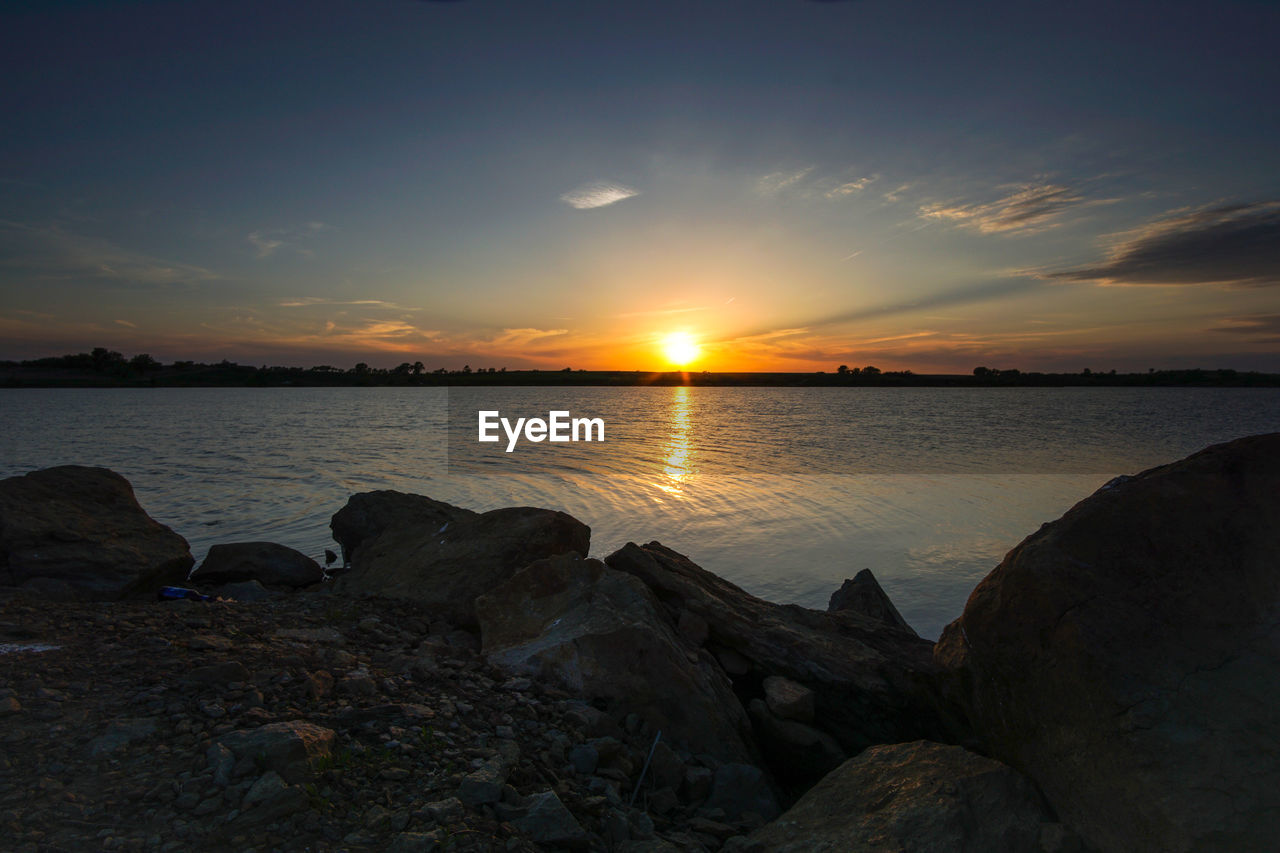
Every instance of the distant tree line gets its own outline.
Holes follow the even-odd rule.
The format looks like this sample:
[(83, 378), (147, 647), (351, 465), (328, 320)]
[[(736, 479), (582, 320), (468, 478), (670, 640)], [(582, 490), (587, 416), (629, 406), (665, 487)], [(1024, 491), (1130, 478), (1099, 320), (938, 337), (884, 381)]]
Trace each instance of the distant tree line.
[(1045, 373), (978, 366), (969, 374), (916, 374), (910, 370), (884, 371), (872, 365), (852, 368), (843, 363), (833, 372), (800, 373), (593, 371), (568, 367), (556, 370), (512, 370), (502, 367), (427, 368), (423, 361), (403, 362), (393, 368), (378, 368), (361, 361), (350, 368), (322, 365), (299, 367), (243, 365), (227, 360), (211, 363), (179, 360), (167, 365), (144, 353), (129, 357), (102, 346), (86, 353), (0, 363), (0, 384), (10, 387), (223, 386), (348, 386), (565, 385), (822, 386), (939, 387), (1035, 386), (1044, 387), (1087, 386), (1199, 386), (1280, 387), (1280, 375), (1227, 369), (1149, 370), (1144, 373), (1099, 372), (1086, 368), (1077, 373)]

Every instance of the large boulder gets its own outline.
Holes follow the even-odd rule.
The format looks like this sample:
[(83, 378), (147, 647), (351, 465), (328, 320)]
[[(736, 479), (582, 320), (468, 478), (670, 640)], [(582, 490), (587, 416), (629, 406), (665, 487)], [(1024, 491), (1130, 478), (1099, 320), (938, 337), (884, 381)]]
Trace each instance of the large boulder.
[(480, 514), (420, 496), (384, 491), (354, 495), (346, 507), (334, 516), (331, 526), (352, 568), (338, 583), (339, 588), (350, 592), (406, 598), (424, 602), (455, 624), (473, 628), (476, 624), (474, 598), (506, 580), (513, 572), (537, 560), (566, 552), (589, 553), (590, 528), (563, 512), (527, 507), (504, 508)]
[(847, 754), (855, 755), (871, 744), (922, 738), (949, 740), (959, 736), (937, 693), (931, 643), (876, 616), (850, 610), (827, 612), (766, 602), (698, 566), (680, 554), (655, 542), (642, 546), (630, 543), (605, 559), (608, 566), (640, 578), (662, 603), (670, 625), (689, 621), (689, 613), (705, 626), (706, 645), (726, 666), (743, 696), (764, 698), (763, 681), (767, 676), (783, 676), (814, 692), (814, 726), (833, 735)]
[(24, 587), (57, 598), (104, 600), (154, 597), (159, 586), (182, 584), (194, 562), (185, 539), (151, 518), (140, 506), (127, 479), (107, 469), (77, 466), (60, 466), (0, 480), (0, 585)]
[(756, 831), (740, 849), (773, 853), (834, 853), (851, 850), (890, 853), (902, 851), (955, 851), (959, 853), (986, 853), (990, 851), (1033, 851), (1041, 849), (1042, 830), (1053, 830), (1052, 820), (1033, 784), (1011, 768), (957, 746), (920, 741), (872, 747), (830, 773), (778, 819)]
[(191, 583), (212, 585), (233, 584), (255, 581), (265, 586), (301, 588), (323, 580), (323, 571), (318, 563), (295, 549), (269, 542), (246, 542), (213, 545), (206, 558), (190, 577)]
[(347, 504), (332, 517), (330, 526), (335, 540), (340, 544), (346, 563), (352, 563), (359, 548), (367, 542), (371, 542), (387, 529), (447, 529), (447, 524), (476, 517), (477, 513), (420, 495), (403, 493), (391, 490), (377, 490), (351, 495)]
[(643, 583), (630, 575), (608, 569), (601, 562), (571, 554), (538, 561), (521, 570), (476, 601), (484, 652), (490, 663), (515, 674), (535, 677), (583, 698), (603, 703), (616, 719), (634, 712), (663, 734), (663, 740), (684, 745), (693, 752), (712, 754), (722, 761), (746, 761), (753, 756), (743, 736), (750, 729), (746, 715), (724, 674), (709, 660), (695, 654), (679, 638), (660, 613), (658, 603)]
[(1276, 709), (1280, 702), (1280, 433), (1217, 445), (1176, 463), (1113, 481), (1017, 546), (971, 594), (962, 616), (947, 628), (936, 649), (937, 659), (951, 672), (956, 699), (966, 708), (992, 755), (1020, 769), (1037, 782), (1061, 818), (1097, 848), (1108, 851), (1273, 850), (1280, 835), (1280, 738)]

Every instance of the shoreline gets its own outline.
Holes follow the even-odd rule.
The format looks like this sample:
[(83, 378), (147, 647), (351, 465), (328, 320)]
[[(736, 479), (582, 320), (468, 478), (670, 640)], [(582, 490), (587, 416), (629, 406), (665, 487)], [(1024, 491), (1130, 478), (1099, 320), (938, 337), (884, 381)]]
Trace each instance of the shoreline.
[(219, 365), (161, 366), (144, 369), (122, 366), (100, 369), (53, 367), (0, 362), (0, 388), (326, 387), (661, 387), (934, 388), (1160, 388), (1171, 387), (1280, 388), (1280, 374), (1220, 369), (1154, 370), (1147, 373), (1120, 374), (1113, 372), (1053, 373), (989, 370), (982, 374), (917, 374), (910, 371), (838, 372), (757, 372), (534, 370), (408, 372), (373, 368), (361, 371), (320, 368), (257, 367), (227, 363)]
[[(328, 585), (317, 562), (284, 546), (261, 542), (218, 545), (194, 572), (186, 541), (142, 513), (126, 480), (107, 470), (65, 466), (0, 481), (0, 676), (0, 714), (5, 720), (0, 816), (23, 853), (97, 845), (103, 849), (412, 850), (786, 851), (864, 849), (1091, 851), (1253, 849), (1280, 830), (1280, 768), (1265, 750), (1278, 665), (1270, 619), (1280, 595), (1274, 572), (1280, 433), (1239, 439), (1107, 484), (1023, 540), (979, 584), (937, 643), (916, 636), (868, 570), (845, 582), (823, 611), (762, 601), (659, 543), (627, 544), (601, 560), (590, 559), (590, 529), (566, 513), (523, 506), (478, 513), (422, 496), (382, 490), (353, 495), (330, 523), (346, 570)], [(161, 585), (186, 581), (221, 598), (142, 603)], [(1206, 761), (1227, 798), (1220, 809), (1201, 796)]]

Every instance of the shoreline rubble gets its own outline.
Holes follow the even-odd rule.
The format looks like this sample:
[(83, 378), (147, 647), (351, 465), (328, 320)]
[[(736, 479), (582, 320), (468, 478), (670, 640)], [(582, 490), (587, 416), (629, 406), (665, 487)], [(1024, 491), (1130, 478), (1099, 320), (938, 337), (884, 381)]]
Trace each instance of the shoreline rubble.
[[(325, 584), (314, 561), (271, 543), (229, 543), (192, 575), (186, 540), (145, 516), (124, 479), (107, 470), (66, 466), (0, 481), (0, 825), (18, 850), (470, 850), (733, 851), (879, 849), (1137, 850), (1260, 849), (1280, 834), (1280, 759), (1265, 747), (1278, 733), (1267, 714), (1280, 673), (1280, 566), (1280, 433), (1218, 445), (1181, 461), (1111, 483), (1018, 545), (980, 585), (937, 645), (916, 636), (866, 569), (834, 593), (827, 612), (761, 601), (657, 542), (626, 545), (603, 560), (587, 559), (591, 530), (566, 514), (523, 506), (480, 514), (419, 496), (377, 491), (353, 496), (331, 524), (349, 570)], [(202, 572), (218, 601), (143, 601), (148, 587), (197, 583)], [(1222, 798), (1208, 797), (1196, 773), (1207, 770)]]

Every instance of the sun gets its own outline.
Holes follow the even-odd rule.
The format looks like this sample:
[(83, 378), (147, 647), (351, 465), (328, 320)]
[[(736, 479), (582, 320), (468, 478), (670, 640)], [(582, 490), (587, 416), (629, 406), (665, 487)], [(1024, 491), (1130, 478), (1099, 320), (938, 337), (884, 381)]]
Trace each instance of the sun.
[(695, 360), (700, 353), (700, 346), (688, 332), (672, 332), (664, 337), (661, 344), (664, 357), (671, 363), (677, 366), (682, 367)]

